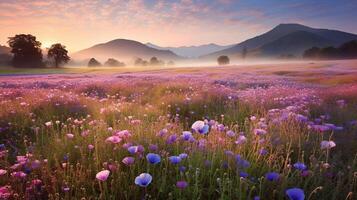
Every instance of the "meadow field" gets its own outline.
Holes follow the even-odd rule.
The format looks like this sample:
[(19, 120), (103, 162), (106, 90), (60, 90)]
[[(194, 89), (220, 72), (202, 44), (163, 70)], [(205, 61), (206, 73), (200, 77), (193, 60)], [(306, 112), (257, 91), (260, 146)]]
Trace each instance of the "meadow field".
[(352, 200), (357, 198), (357, 60), (347, 61), (332, 61), (260, 64), (243, 64), (236, 66), (215, 67), (137, 68), (73, 68), (34, 70), (3, 68), (0, 74), (0, 199), (182, 199), (295, 200)]

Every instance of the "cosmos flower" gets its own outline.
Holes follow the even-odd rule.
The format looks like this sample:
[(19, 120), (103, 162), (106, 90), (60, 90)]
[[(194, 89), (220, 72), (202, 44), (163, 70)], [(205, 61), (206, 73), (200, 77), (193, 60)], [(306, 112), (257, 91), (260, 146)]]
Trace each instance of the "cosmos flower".
[(109, 176), (110, 172), (109, 170), (105, 170), (98, 172), (96, 175), (96, 179), (97, 179), (101, 181), (106, 181)]
[(280, 174), (275, 172), (268, 172), (267, 174), (266, 172), (265, 178), (270, 181), (275, 181), (279, 180), (280, 176)]
[(117, 144), (121, 142), (123, 140), (118, 136), (112, 136), (108, 137), (105, 141), (108, 143)]
[(74, 137), (74, 135), (70, 133), (66, 134), (66, 135), (68, 139), (73, 139)]
[(209, 131), (209, 126), (205, 124), (205, 122), (200, 120), (195, 122), (194, 122), (191, 127), (195, 132), (202, 134), (207, 134)]
[(150, 174), (146, 173), (141, 173), (140, 175), (135, 178), (135, 184), (141, 187), (146, 187), (150, 184), (152, 180), (152, 176)]
[(94, 145), (90, 144), (89, 143), (88, 148), (89, 150), (93, 150), (94, 149)]
[(0, 176), (2, 176), (6, 174), (7, 172), (7, 170), (1, 169), (0, 170)]
[(226, 132), (226, 135), (229, 137), (234, 137), (236, 134), (234, 131), (230, 130)]
[(147, 154), (146, 158), (148, 162), (152, 164), (156, 164), (160, 162), (161, 160), (161, 159), (160, 155), (152, 153), (148, 153), (150, 154)]
[(290, 200), (303, 200), (305, 199), (305, 195), (303, 190), (299, 188), (291, 188), (286, 190), (286, 194)]
[(254, 134), (258, 136), (261, 136), (267, 134), (267, 131), (263, 129), (254, 129)]
[(295, 169), (302, 171), (306, 170), (307, 168), (307, 167), (304, 163), (298, 162), (293, 165)]
[(242, 144), (246, 143), (247, 139), (244, 135), (240, 135), (236, 141), (235, 140), (235, 144)]
[(333, 141), (322, 141), (320, 145), (321, 147), (321, 149), (330, 149), (336, 146), (335, 142)]
[(181, 189), (185, 189), (188, 185), (189, 184), (185, 181), (177, 181), (176, 185), (177, 187), (177, 188)]
[(181, 162), (181, 157), (177, 156), (170, 156), (169, 159), (172, 164), (177, 164)]
[(123, 158), (122, 162), (126, 165), (128, 166), (133, 164), (135, 160), (135, 158), (133, 157), (126, 157), (124, 158)]

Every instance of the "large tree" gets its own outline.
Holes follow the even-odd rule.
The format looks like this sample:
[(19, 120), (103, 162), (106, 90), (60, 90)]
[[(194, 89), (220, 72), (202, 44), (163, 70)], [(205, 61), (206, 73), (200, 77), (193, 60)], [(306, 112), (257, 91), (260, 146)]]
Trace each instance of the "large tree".
[(217, 60), (218, 64), (221, 65), (228, 65), (230, 62), (230, 60), (228, 56), (222, 55), (223, 56), (219, 56)]
[(12, 63), (14, 67), (42, 67), (43, 65), (42, 59), (43, 59), (41, 47), (41, 42), (37, 41), (35, 36), (28, 34), (18, 34), (20, 35), (16, 35), (13, 37), (9, 37), (8, 43), (11, 48), (12, 48), (11, 53), (13, 53), (13, 56)]
[(52, 60), (53, 60), (54, 64), (56, 68), (63, 64), (68, 63), (68, 62), (70, 59), (70, 57), (68, 55), (68, 51), (67, 51), (65, 46), (59, 43), (55, 43), (57, 44), (54, 44), (49, 48), (47, 57)]

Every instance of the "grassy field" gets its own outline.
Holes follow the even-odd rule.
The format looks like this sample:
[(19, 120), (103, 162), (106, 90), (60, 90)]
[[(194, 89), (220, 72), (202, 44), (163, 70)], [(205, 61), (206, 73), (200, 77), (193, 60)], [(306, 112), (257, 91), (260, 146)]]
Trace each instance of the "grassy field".
[(0, 80), (0, 199), (233, 199), (324, 200), (357, 199), (357, 83), (355, 77), (357, 66), (355, 61), (312, 62), (244, 65), (221, 67), (179, 67), (167, 69), (157, 68), (104, 68), (22, 69), (2, 68)]

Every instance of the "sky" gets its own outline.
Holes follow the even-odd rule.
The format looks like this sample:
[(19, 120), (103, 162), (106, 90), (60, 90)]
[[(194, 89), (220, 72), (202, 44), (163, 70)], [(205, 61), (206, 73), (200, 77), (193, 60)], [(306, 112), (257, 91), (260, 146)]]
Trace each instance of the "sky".
[(213, 43), (224, 45), (237, 43), (266, 32), (280, 23), (299, 23), (313, 27), (335, 29), (353, 33), (357, 33), (357, 0), (241, 0), (113, 0), (0, 0), (0, 44), (5, 45), (9, 37), (22, 33), (34, 34), (44, 47), (48, 47), (52, 44), (59, 42), (65, 45), (71, 51), (77, 51), (101, 43), (120, 38), (130, 39), (145, 43), (149, 42), (162, 46), (186, 46)]

